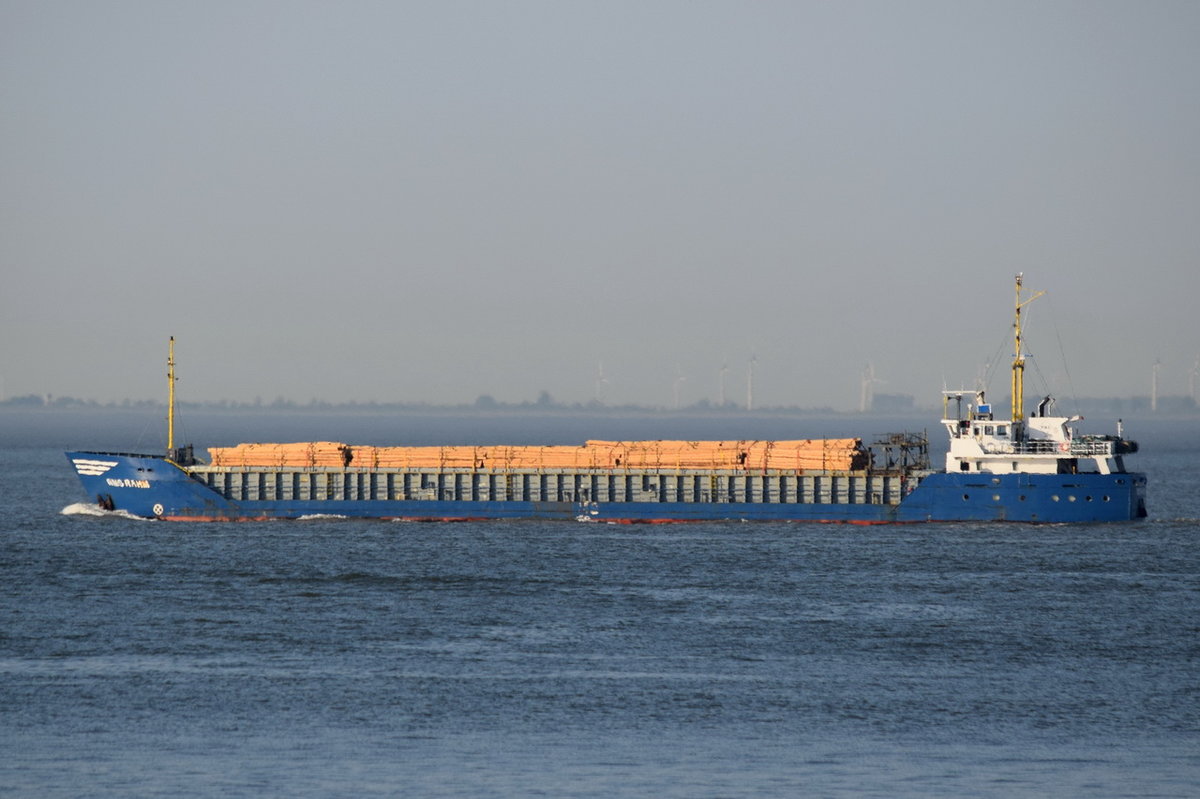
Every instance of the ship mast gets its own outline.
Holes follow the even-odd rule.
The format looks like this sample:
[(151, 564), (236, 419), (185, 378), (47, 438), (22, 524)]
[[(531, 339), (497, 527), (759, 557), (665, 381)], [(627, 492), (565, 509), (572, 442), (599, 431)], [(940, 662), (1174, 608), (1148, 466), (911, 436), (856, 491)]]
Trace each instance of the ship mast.
[(1024, 420), (1023, 377), (1025, 362), (1022, 345), (1021, 309), (1026, 305), (1044, 294), (1044, 290), (1037, 292), (1023, 302), (1021, 298), (1023, 273), (1018, 273), (1015, 279), (1016, 289), (1014, 333), (1015, 354), (1012, 366), (1012, 422), (1019, 422)]
[(174, 453), (174, 426), (175, 404), (175, 384), (174, 339), (172, 335), (169, 340), (168, 359), (168, 400), (167, 431), (167, 443), (168, 457), (172, 457)]

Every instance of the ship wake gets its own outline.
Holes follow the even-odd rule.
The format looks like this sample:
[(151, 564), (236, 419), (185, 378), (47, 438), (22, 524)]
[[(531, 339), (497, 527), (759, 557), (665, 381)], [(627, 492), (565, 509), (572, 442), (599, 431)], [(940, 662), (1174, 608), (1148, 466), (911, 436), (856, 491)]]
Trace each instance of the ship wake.
[(74, 516), (87, 516), (119, 518), (142, 521), (150, 521), (150, 519), (130, 513), (122, 509), (106, 510), (93, 503), (74, 503), (65, 507), (59, 512), (63, 515)]

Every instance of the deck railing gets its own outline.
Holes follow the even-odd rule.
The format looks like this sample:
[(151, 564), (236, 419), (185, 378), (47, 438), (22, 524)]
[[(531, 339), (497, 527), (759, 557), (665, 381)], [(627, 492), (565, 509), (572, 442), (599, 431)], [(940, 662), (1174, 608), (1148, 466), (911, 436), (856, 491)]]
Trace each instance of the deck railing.
[(1055, 455), (1063, 457), (1111, 457), (1115, 451), (1113, 441), (1080, 439), (1066, 442), (1060, 442), (1049, 440), (1032, 440), (1020, 442), (984, 443), (983, 448), (987, 454), (1012, 454)]

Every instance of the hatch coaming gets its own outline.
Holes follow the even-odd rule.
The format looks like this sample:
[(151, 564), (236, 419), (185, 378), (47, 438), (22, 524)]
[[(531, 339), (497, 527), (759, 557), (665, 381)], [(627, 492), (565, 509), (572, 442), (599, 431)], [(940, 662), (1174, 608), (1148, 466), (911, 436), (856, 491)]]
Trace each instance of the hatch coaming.
[(692, 505), (739, 503), (764, 504), (805, 504), (898, 505), (927, 471), (771, 472), (730, 470), (529, 470), (498, 471), (455, 468), (323, 468), (219, 467), (200, 465), (188, 470), (192, 476), (229, 501), (336, 501), (565, 502), (601, 502), (676, 503)]

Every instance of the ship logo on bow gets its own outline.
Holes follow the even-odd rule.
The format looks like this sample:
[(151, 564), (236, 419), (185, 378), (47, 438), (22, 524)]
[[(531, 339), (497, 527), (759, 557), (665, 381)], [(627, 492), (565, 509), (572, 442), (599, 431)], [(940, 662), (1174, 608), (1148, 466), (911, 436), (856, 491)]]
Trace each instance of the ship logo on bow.
[(109, 461), (79, 458), (74, 458), (73, 462), (78, 473), (82, 475), (95, 476), (104, 474), (117, 465), (118, 461)]

